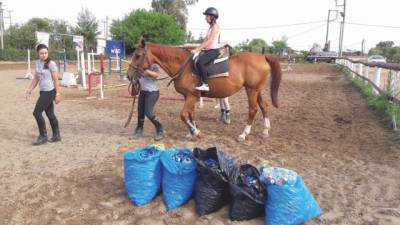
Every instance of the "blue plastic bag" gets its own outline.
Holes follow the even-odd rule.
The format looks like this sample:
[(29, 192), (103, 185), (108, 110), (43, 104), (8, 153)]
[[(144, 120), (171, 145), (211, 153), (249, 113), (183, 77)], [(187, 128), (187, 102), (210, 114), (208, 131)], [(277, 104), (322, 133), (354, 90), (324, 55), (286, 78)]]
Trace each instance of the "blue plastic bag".
[(265, 211), (266, 214), (265, 221), (267, 225), (296, 225), (301, 224), (322, 214), (323, 212), (319, 205), (314, 198), (306, 186), (301, 177), (296, 172), (282, 168), (274, 167), (260, 167), (261, 176), (261, 180), (267, 188), (267, 195)]
[(187, 202), (190, 198), (192, 196), (196, 179), (196, 166), (191, 150), (187, 149), (177, 148), (178, 149), (164, 151), (161, 157), (161, 161), (163, 166), (163, 176), (162, 183), (163, 197), (168, 209), (173, 209), (178, 207), (182, 205)]
[(148, 203), (156, 196), (160, 189), (162, 176), (162, 168), (160, 158), (162, 152), (157, 147), (153, 146), (147, 146), (145, 147), (136, 149), (133, 151), (126, 152), (124, 155), (124, 177), (125, 187), (127, 191), (129, 198), (133, 201), (135, 205), (140, 206)]

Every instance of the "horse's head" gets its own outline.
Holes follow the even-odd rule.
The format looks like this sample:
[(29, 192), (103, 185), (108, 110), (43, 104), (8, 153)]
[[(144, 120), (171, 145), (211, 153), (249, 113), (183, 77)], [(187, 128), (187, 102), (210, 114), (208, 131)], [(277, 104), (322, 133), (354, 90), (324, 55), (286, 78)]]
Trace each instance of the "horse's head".
[(147, 59), (147, 48), (145, 40), (142, 38), (140, 38), (139, 42), (133, 54), (133, 56), (131, 62), (127, 71), (127, 75), (128, 79), (132, 81), (133, 79), (136, 80), (143, 74), (144, 70), (148, 68), (149, 67), (149, 63)]

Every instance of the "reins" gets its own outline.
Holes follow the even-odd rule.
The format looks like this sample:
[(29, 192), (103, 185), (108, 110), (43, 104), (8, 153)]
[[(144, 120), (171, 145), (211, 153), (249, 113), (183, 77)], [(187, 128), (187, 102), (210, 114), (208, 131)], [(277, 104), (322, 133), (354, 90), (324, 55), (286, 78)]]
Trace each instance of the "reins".
[(171, 79), (167, 85), (168, 88), (170, 84), (176, 79), (180, 77), (183, 73), (186, 67), (193, 55), (192, 53), (191, 55), (189, 55), (187, 59), (186, 59), (184, 63), (180, 68), (171, 78)]

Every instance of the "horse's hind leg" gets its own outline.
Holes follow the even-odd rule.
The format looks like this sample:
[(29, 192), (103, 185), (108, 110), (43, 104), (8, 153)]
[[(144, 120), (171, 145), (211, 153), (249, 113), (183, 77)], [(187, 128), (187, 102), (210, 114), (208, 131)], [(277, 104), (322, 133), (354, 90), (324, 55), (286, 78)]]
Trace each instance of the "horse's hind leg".
[(257, 100), (259, 106), (262, 112), (264, 121), (264, 128), (263, 133), (262, 133), (264, 137), (268, 137), (269, 136), (270, 122), (269, 118), (268, 104), (266, 100), (262, 97), (262, 95), (261, 90), (258, 95)]
[(247, 138), (245, 137), (250, 134), (252, 124), (253, 124), (254, 119), (257, 112), (257, 101), (258, 93), (259, 91), (248, 88), (246, 88), (246, 92), (248, 97), (249, 111), (247, 124), (242, 134), (239, 135), (238, 139), (239, 141), (243, 141)]
[(230, 119), (230, 105), (228, 99), (228, 97), (224, 98), (222, 98), (218, 99), (221, 110), (220, 120), (224, 123), (226, 124), (230, 124), (231, 120)]

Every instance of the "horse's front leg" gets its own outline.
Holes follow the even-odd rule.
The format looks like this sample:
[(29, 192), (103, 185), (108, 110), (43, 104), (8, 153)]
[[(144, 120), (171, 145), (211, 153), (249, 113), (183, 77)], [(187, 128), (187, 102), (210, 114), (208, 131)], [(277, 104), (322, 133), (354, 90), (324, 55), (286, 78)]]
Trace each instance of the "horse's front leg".
[(243, 132), (238, 137), (238, 141), (243, 141), (247, 138), (245, 137), (250, 134), (252, 125), (256, 114), (257, 112), (257, 100), (258, 92), (249, 88), (246, 88), (246, 92), (248, 97), (249, 109), (248, 119), (247, 124)]
[(193, 96), (187, 96), (185, 99), (185, 103), (183, 108), (181, 112), (181, 120), (185, 123), (189, 130), (189, 133), (187, 137), (192, 137), (193, 135), (197, 137), (201, 136), (200, 135), (200, 131), (197, 127), (196, 123), (194, 119), (195, 115), (195, 110), (194, 112), (196, 101), (197, 103), (197, 97)]

